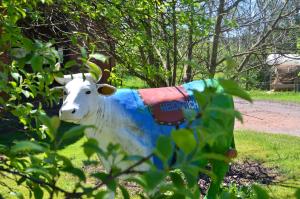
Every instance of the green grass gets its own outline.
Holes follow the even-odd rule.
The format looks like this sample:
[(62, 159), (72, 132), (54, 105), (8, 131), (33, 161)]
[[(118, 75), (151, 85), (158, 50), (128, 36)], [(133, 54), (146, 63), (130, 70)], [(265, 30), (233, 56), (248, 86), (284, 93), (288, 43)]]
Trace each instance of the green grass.
[(248, 91), (248, 92), (253, 99), (256, 100), (267, 100), (278, 101), (289, 102), (300, 103), (300, 92), (296, 93), (297, 92), (272, 92), (257, 90), (251, 90), (253, 91)]
[(247, 158), (264, 162), (264, 165), (271, 167), (276, 167), (282, 175), (281, 179), (279, 179), (283, 181), (280, 184), (268, 186), (268, 190), (269, 189), (272, 196), (276, 198), (292, 198), (296, 188), (300, 188), (300, 138), (292, 136), (275, 134), (258, 133), (249, 131), (235, 131), (236, 146), (239, 154), (239, 160), (245, 159)]
[(123, 79), (123, 83), (122, 87), (125, 88), (130, 88), (134, 89), (145, 88), (149, 86), (145, 83), (147, 82), (145, 82), (140, 79), (136, 77), (133, 77), (129, 76)]

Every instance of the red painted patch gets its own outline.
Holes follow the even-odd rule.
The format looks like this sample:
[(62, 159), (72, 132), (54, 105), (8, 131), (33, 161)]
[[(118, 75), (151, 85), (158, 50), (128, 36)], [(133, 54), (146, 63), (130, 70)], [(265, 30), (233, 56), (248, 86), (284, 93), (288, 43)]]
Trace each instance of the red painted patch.
[(163, 124), (174, 125), (180, 124), (184, 119), (182, 108), (188, 101), (188, 94), (182, 86), (176, 87), (165, 87), (161, 88), (139, 89), (139, 93), (145, 104), (148, 105), (153, 116), (156, 121)]

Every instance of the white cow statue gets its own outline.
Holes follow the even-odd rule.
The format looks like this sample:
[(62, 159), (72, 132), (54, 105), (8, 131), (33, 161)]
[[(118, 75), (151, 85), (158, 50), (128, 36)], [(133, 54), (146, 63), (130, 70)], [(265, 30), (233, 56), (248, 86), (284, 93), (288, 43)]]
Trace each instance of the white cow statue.
[[(117, 89), (111, 85), (103, 84), (97, 84), (90, 74), (84, 74), (80, 73), (61, 77), (55, 77), (56, 81), (64, 86), (64, 98), (62, 106), (59, 112), (59, 116), (61, 120), (78, 124), (95, 126), (95, 129), (91, 128), (86, 130), (86, 135), (97, 140), (102, 149), (106, 149), (109, 143), (116, 143), (120, 144), (124, 151), (131, 155), (147, 156), (152, 152), (160, 135), (169, 135), (173, 129), (187, 127), (187, 122), (184, 117), (186, 113), (199, 112), (200, 108), (193, 95), (193, 90), (203, 91), (206, 86), (213, 86), (218, 83), (214, 80), (203, 80), (195, 81), (174, 87), (155, 88), (141, 89), (137, 90), (133, 89)], [(233, 107), (233, 102), (232, 97), (225, 96), (222, 100), (222, 106)], [(228, 119), (229, 123), (228, 134), (233, 134), (234, 118), (223, 118)], [(155, 165), (162, 167), (160, 160), (154, 157), (152, 160)], [(102, 160), (105, 168), (109, 170), (109, 162)], [(147, 165), (143, 165), (138, 169), (147, 169)], [(125, 167), (128, 165), (124, 165), (120, 167)]]

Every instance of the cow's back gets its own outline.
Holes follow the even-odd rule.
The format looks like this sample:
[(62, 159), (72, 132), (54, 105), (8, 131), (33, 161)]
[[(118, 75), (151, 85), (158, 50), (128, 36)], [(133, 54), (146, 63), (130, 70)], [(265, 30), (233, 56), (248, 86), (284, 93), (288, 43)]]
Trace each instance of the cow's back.
[[(197, 103), (193, 94), (193, 90), (196, 90), (200, 92), (204, 91), (205, 87), (216, 87), (218, 92), (222, 92), (222, 89), (216, 80), (200, 80), (184, 84), (177, 87), (153, 88), (136, 90), (132, 89), (119, 89), (111, 98), (115, 105), (119, 107), (134, 124), (135, 128), (127, 126), (128, 130), (137, 135), (137, 141), (150, 147), (155, 147), (158, 137), (162, 135), (169, 135), (173, 129), (179, 128), (183, 128), (187, 126), (187, 121), (183, 118), (187, 113), (196, 114), (202, 109)], [(212, 106), (223, 107), (232, 107), (233, 103), (232, 98), (225, 95), (220, 95), (212, 102)], [(217, 113), (210, 116), (212, 117), (220, 117), (225, 120), (228, 120), (228, 131), (233, 131), (234, 118), (223, 118)]]
[(218, 87), (216, 80), (200, 80), (184, 84), (180, 86), (176, 87), (152, 88), (136, 90), (134, 89), (118, 89), (116, 93), (112, 97), (113, 101), (117, 104), (136, 125), (150, 139), (153, 147), (156, 143), (157, 138), (161, 135), (169, 135), (173, 128), (182, 128), (186, 126), (186, 122), (184, 118), (185, 113), (191, 112), (195, 113), (199, 112), (201, 108), (196, 101), (193, 94), (193, 89), (202, 92), (205, 88), (205, 86), (211, 86)]

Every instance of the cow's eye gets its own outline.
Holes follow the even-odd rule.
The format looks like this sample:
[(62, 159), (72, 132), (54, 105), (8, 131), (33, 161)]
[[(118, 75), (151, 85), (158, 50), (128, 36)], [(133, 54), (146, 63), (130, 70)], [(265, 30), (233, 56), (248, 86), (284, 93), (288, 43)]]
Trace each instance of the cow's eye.
[(85, 93), (87, 94), (91, 94), (91, 91), (86, 91)]

